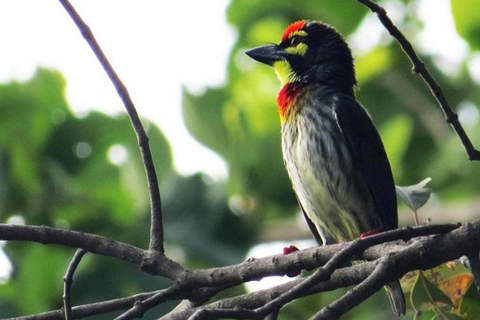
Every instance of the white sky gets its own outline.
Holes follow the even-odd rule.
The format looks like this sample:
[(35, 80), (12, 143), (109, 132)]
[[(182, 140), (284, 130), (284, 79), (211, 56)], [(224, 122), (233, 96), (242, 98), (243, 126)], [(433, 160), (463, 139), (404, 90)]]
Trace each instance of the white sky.
[[(226, 65), (229, 51), (235, 40), (235, 34), (227, 25), (225, 15), (227, 0), (204, 1), (180, 0), (166, 2), (151, 0), (136, 1), (130, 0), (84, 0), (71, 2), (90, 27), (107, 56), (128, 89), (139, 113), (157, 123), (170, 141), (174, 154), (176, 168), (182, 173), (187, 174), (202, 170), (215, 177), (225, 177), (227, 173), (226, 164), (212, 152), (198, 144), (190, 137), (183, 124), (180, 107), (181, 85), (198, 90), (206, 86), (222, 84), (225, 79)], [(0, 41), (2, 49), (0, 63), (0, 82), (30, 79), (37, 65), (59, 69), (67, 79), (67, 98), (74, 111), (80, 114), (94, 108), (110, 114), (123, 112), (123, 106), (110, 82), (88, 46), (61, 5), (58, 1), (18, 0), (3, 1), (0, 5)]]

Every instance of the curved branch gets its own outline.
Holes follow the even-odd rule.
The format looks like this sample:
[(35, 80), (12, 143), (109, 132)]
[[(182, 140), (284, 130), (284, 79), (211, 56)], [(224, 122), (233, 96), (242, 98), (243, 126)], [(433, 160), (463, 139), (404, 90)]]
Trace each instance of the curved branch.
[(100, 47), (89, 27), (82, 19), (68, 0), (59, 0), (76, 25), (96, 56), (102, 66), (116, 89), (126, 109), (137, 137), (140, 150), (147, 177), (151, 209), (151, 216), (150, 249), (164, 254), (162, 212), (159, 186), (153, 159), (149, 145), (149, 140), (140, 119), (133, 102), (131, 99), (127, 89), (113, 68)]
[(113, 257), (139, 266), (144, 272), (165, 277), (172, 280), (177, 280), (184, 272), (184, 268), (177, 263), (156, 252), (141, 249), (131, 245), (120, 242), (101, 236), (77, 231), (65, 230), (44, 226), (32, 226), (18, 225), (0, 224), (0, 240), (17, 241), (28, 241), (46, 244), (54, 244), (83, 249), (91, 253)]
[(411, 44), (393, 23), (386, 13), (385, 9), (371, 0), (356, 0), (368, 8), (373, 12), (377, 14), (378, 18), (388, 31), (397, 41), (405, 53), (409, 58), (413, 65), (413, 70), (415, 73), (420, 75), (430, 89), (437, 102), (443, 111), (445, 116), (445, 121), (450, 124), (457, 134), (463, 145), (468, 156), (469, 160), (480, 161), (480, 151), (476, 150), (461, 124), (460, 123), (457, 114), (453, 111), (440, 87), (434, 78), (430, 73), (413, 48)]
[(83, 249), (92, 253), (109, 256), (141, 266), (145, 251), (136, 247), (120, 242), (102, 236), (76, 231), (59, 229), (46, 226), (12, 225), (7, 224), (0, 224), (0, 240), (15, 241), (27, 241), (45, 244), (54, 244)]

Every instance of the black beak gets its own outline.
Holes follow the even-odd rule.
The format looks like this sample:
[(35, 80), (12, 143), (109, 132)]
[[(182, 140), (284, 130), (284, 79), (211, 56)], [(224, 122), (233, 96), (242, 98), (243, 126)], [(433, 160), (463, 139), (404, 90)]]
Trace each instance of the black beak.
[(257, 61), (271, 66), (276, 62), (286, 60), (287, 56), (287, 52), (283, 48), (278, 45), (267, 45), (265, 46), (257, 47), (249, 50), (245, 52), (248, 56)]

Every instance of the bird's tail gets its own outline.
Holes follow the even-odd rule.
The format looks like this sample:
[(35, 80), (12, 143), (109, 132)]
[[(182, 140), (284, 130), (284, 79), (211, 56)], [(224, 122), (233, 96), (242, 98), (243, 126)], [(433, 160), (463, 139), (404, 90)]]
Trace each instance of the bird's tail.
[(406, 304), (404, 294), (399, 281), (397, 280), (396, 280), (385, 285), (386, 292), (390, 301), (392, 309), (396, 316), (399, 317), (405, 314), (406, 310)]

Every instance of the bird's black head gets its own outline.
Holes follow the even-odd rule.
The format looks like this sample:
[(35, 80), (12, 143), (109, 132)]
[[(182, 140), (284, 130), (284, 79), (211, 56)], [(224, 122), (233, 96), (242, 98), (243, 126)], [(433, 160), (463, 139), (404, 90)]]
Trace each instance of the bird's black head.
[(246, 52), (247, 55), (256, 60), (274, 67), (283, 85), (290, 82), (318, 83), (329, 86), (348, 94), (353, 94), (353, 87), (356, 83), (352, 54), (347, 44), (343, 38), (334, 28), (320, 22), (303, 20), (294, 23), (287, 27), (279, 44), (269, 45), (255, 48)]

